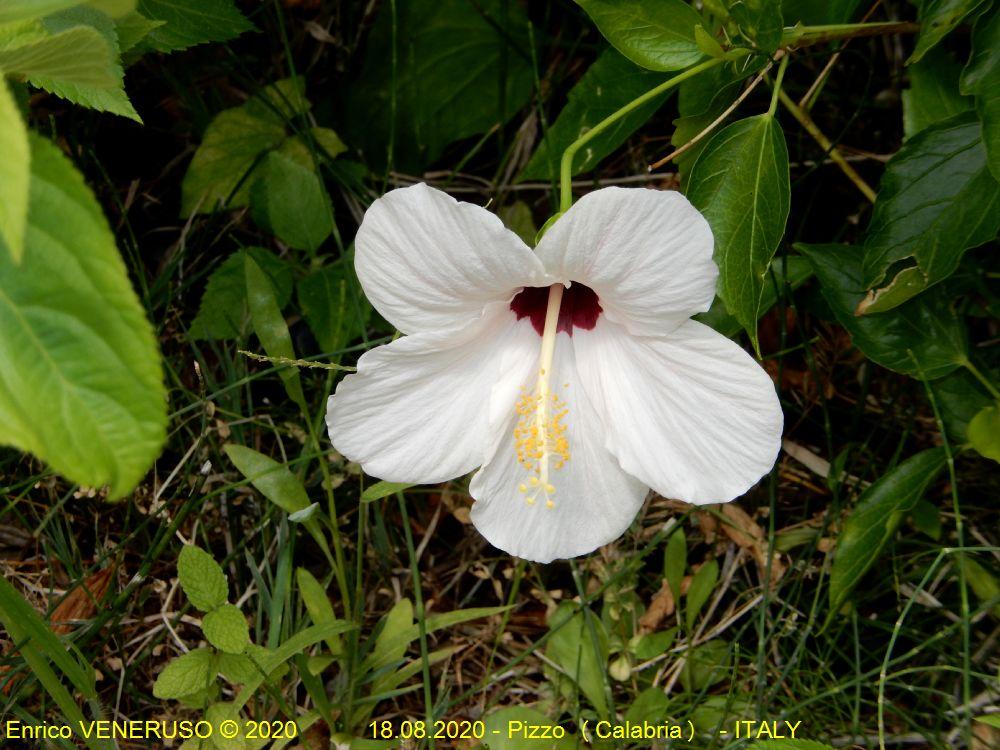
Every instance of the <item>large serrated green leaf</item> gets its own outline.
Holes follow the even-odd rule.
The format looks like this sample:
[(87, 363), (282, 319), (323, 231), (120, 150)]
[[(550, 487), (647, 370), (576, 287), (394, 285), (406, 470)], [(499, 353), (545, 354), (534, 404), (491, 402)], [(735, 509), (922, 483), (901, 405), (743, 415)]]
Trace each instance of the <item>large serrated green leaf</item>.
[(854, 314), (858, 304), (864, 297), (861, 266), (862, 262), (861, 249), (843, 245), (808, 245), (796, 244), (796, 248), (808, 258), (821, 284), (823, 296), (839, 323), (848, 330), (855, 345), (872, 360), (885, 367), (915, 377), (924, 377), (931, 380), (947, 375), (961, 365), (967, 357), (965, 329), (943, 299), (913, 299), (888, 312), (859, 317)]
[(185, 545), (179, 555), (177, 565), (178, 578), (182, 589), (193, 606), (204, 612), (210, 612), (226, 603), (228, 598), (228, 583), (227, 578), (221, 567), (209, 553), (194, 545)]
[(864, 248), (863, 283), (866, 289), (876, 287), (899, 261), (912, 258), (917, 267), (905, 269), (883, 288), (875, 290), (858, 312), (882, 312), (898, 305), (953, 273), (965, 251), (995, 237), (1000, 226), (1000, 187), (986, 166), (985, 153), (980, 136), (980, 125), (974, 113), (964, 112), (930, 126), (909, 140), (888, 163), (868, 229)]
[(19, 264), (23, 251), (24, 239), (27, 222), (30, 179), (30, 150), (26, 128), (13, 97), (0, 69), (0, 153), (3, 157), (0, 161), (0, 253), (5, 245), (14, 262)]
[(253, 24), (240, 13), (232, 0), (139, 0), (137, 8), (140, 13), (148, 18), (166, 22), (163, 26), (150, 33), (148, 40), (151, 47), (163, 53), (183, 49), (202, 43), (227, 41), (253, 29)]
[(659, 0), (652, 2), (645, 0), (575, 0), (587, 13), (605, 38), (624, 55), (638, 65), (654, 71), (674, 71), (693, 65), (704, 57), (695, 40), (695, 27), (704, 23), (698, 13), (682, 0)]
[[(597, 124), (620, 108), (664, 81), (664, 75), (638, 67), (614, 49), (608, 49), (593, 63), (569, 92), (567, 103), (551, 126), (521, 175), (519, 179), (557, 179), (562, 154), (572, 143)], [(669, 95), (668, 91), (639, 107), (592, 140), (574, 156), (572, 171), (574, 175), (590, 170), (652, 116)]]
[(109, 17), (91, 8), (79, 7), (48, 16), (28, 33), (17, 35), (0, 49), (0, 67), (8, 73), (22, 76), (34, 85), (75, 103), (141, 121), (124, 92), (123, 72), (119, 60), (117, 36), (114, 24)]
[(31, 181), (24, 257), (18, 266), (6, 252), (0, 251), (0, 382), (0, 442), (32, 452), (72, 480), (90, 486), (110, 485), (110, 497), (121, 497), (137, 484), (158, 454), (165, 437), (166, 399), (155, 337), (131, 285), (102, 210), (70, 161), (49, 141), (31, 135)]
[(686, 192), (693, 205), (703, 212), (712, 229), (715, 241), (715, 259), (720, 271), (718, 291), (728, 310), (740, 323), (757, 346), (756, 327), (767, 270), (783, 235), (788, 214), (790, 194), (788, 157), (782, 129), (773, 116), (762, 114), (733, 123), (714, 136), (702, 152), (692, 168)]
[(914, 51), (906, 63), (911, 64), (920, 60), (928, 51), (934, 47), (947, 35), (970, 13), (981, 5), (986, 0), (923, 0), (920, 6), (919, 20), (921, 25), (921, 30)]
[(914, 455), (885, 474), (861, 494), (855, 508), (841, 530), (838, 540), (830, 580), (829, 598), (832, 616), (846, 600), (861, 578), (877, 560), (882, 550), (893, 536), (905, 516), (922, 497), (931, 483), (945, 466), (946, 455), (943, 448), (933, 448)]

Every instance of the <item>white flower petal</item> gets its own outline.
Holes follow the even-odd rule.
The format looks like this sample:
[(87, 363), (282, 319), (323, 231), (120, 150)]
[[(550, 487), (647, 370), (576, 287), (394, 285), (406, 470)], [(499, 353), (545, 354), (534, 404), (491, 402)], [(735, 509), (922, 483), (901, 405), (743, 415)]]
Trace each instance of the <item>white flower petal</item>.
[[(600, 419), (580, 386), (569, 336), (561, 333), (557, 340), (552, 385), (569, 410), (563, 422), (568, 428), (570, 459), (559, 469), (551, 470), (550, 481), (555, 487), (550, 508), (542, 495), (530, 506), (526, 499), (530, 493), (521, 492), (519, 486), (532, 476), (518, 462), (513, 433), (517, 420), (513, 397), (507, 402), (508, 416), (495, 425), (493, 452), (488, 461), (472, 480), (469, 491), (476, 500), (471, 511), (472, 521), (483, 536), (495, 546), (513, 555), (537, 562), (543, 562), (585, 554), (618, 538), (633, 521), (647, 494), (647, 487), (625, 473), (604, 447)], [(531, 361), (531, 374), (525, 373), (525, 388), (530, 392), (535, 386), (537, 351), (535, 359)]]
[(458, 327), (479, 316), (489, 302), (508, 301), (521, 286), (545, 286), (549, 281), (538, 258), (514, 233), (506, 229), (495, 215), (478, 206), (456, 200), (442, 191), (419, 184), (391, 191), (374, 202), (366, 212), (356, 238), (355, 264), (360, 282), (371, 304), (395, 327), (405, 333)]
[(679, 192), (647, 189), (609, 187), (586, 194), (546, 232), (536, 250), (547, 271), (565, 281), (577, 281), (595, 290), (607, 318), (626, 326), (631, 333), (644, 335), (665, 335), (694, 314), (708, 310), (714, 298), (718, 270), (712, 259), (713, 238), (707, 221)]
[(744, 493), (773, 467), (780, 445), (783, 417), (773, 383), (765, 371), (737, 344), (697, 321), (688, 321), (666, 338), (630, 337), (622, 327), (601, 318), (593, 331), (575, 331), (573, 340), (583, 385), (603, 418), (606, 434), (605, 446), (618, 458), (623, 468), (666, 497), (698, 504), (729, 501)]
[(406, 336), (367, 352), (358, 362), (358, 372), (345, 377), (328, 403), (327, 424), (333, 446), (349, 459), (360, 463), (367, 474), (389, 481), (416, 483), (436, 483), (466, 474), (483, 463), (487, 444), (488, 406), (491, 392), (506, 383), (506, 391), (514, 395), (522, 380), (504, 376), (500, 365), (509, 349), (537, 346), (537, 335), (518, 326), (514, 315), (505, 304), (492, 305), (484, 316), (453, 332), (437, 331)]

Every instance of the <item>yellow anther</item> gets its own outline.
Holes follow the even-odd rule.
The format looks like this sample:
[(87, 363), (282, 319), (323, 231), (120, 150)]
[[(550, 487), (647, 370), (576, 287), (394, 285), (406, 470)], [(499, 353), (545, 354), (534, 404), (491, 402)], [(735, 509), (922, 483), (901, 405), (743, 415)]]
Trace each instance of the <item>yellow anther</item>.
[(554, 485), (548, 482), (545, 486), (545, 491), (550, 494), (551, 494), (555, 493), (556, 489)]
[(555, 506), (554, 502), (550, 499), (546, 501), (546, 508), (551, 509), (555, 507)]
[(527, 487), (523, 482), (519, 486), (519, 491), (522, 493), (526, 493), (528, 488)]
[(529, 482), (532, 487), (536, 486), (540, 483), (537, 477), (533, 476), (529, 478)]

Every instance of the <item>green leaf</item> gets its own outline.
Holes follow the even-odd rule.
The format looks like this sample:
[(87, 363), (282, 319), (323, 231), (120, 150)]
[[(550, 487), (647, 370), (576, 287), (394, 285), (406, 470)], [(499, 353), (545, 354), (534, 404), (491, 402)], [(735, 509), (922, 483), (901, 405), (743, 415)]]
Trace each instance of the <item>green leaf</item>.
[(988, 714), (974, 717), (976, 721), (987, 725), (993, 727), (1000, 729), (1000, 713), (996, 713), (992, 714)]
[(681, 671), (680, 678), (686, 692), (691, 693), (697, 692), (722, 681), (729, 675), (730, 666), (732, 655), (729, 643), (721, 639), (712, 639), (688, 651), (685, 666)]
[(191, 326), (190, 333), (194, 339), (233, 339), (245, 337), (250, 331), (250, 312), (248, 304), (245, 266), (246, 256), (252, 257), (268, 278), (274, 289), (276, 303), (283, 309), (290, 301), (293, 281), (291, 268), (271, 251), (261, 247), (249, 247), (235, 252), (214, 270), (208, 280), (202, 297), (197, 315)]
[(351, 342), (364, 334), (371, 316), (372, 308), (362, 290), (354, 269), (352, 252), (332, 264), (311, 272), (297, 283), (297, 296), (303, 313), (310, 328), (325, 352), (340, 352)]
[(22, 256), (27, 222), (30, 185), (30, 150), (26, 128), (14, 99), (0, 70), (0, 152), (4, 155), (0, 162), (0, 254), (5, 245), (14, 263), (19, 263)]
[[(247, 740), (247, 728), (248, 722), (244, 722), (237, 705), (227, 702), (218, 702), (211, 705), (205, 710), (204, 719), (211, 726), (218, 728), (225, 722), (235, 722), (236, 733), (231, 737), (225, 736), (219, 731), (214, 731), (208, 741), (214, 750), (245, 750), (262, 747), (267, 744), (267, 740), (262, 740), (257, 736), (263, 733), (258, 729), (254, 734), (255, 740)], [(197, 748), (197, 750), (211, 750), (207, 747)]]
[(844, 524), (839, 536), (830, 577), (829, 599), (832, 616), (837, 612), (864, 575), (876, 561), (884, 548), (892, 538), (901, 522), (923, 496), (945, 465), (946, 456), (943, 448), (933, 448), (916, 454), (889, 471), (862, 493), (852, 513)]
[(704, 23), (698, 13), (682, 0), (658, 0), (652, 3), (645, 0), (575, 0), (587, 13), (605, 38), (625, 56), (641, 67), (657, 71), (672, 71), (686, 68), (702, 59), (703, 55), (695, 40), (694, 28)]
[(215, 678), (213, 652), (209, 649), (199, 649), (179, 656), (169, 662), (156, 679), (153, 686), (153, 696), (162, 700), (181, 698), (206, 689)]
[(415, 485), (408, 483), (403, 483), (383, 481), (379, 481), (364, 490), (360, 498), (362, 503), (368, 503), (388, 497), (411, 487)]
[(664, 577), (671, 589), (675, 602), (680, 602), (682, 581), (687, 565), (687, 545), (686, 536), (682, 527), (671, 532), (664, 553)]
[(380, 630), (376, 638), (370, 659), (371, 667), (373, 671), (402, 659), (411, 640), (409, 637), (414, 621), (412, 602), (406, 598), (400, 598), (385, 616)]
[(316, 156), (324, 156), (329, 159), (333, 159), (348, 149), (335, 131), (327, 128), (315, 127), (308, 130), (312, 140), (311, 146), (305, 134), (296, 135), (286, 140), (279, 148), (279, 152), (293, 160), (301, 166), (319, 173)]
[[(558, 178), (562, 153), (574, 142), (600, 122), (629, 102), (663, 82), (667, 77), (637, 66), (613, 49), (608, 49), (592, 64), (569, 92), (567, 103), (547, 132), (519, 178), (523, 180), (553, 180)], [(668, 91), (639, 107), (613, 124), (609, 129), (597, 136), (574, 156), (572, 171), (574, 175), (589, 171), (619, 146), (657, 111), (671, 93)]]
[(710, 597), (713, 590), (718, 580), (719, 568), (716, 559), (709, 559), (692, 576), (691, 583), (686, 596), (684, 613), (688, 632), (692, 632), (698, 616)]
[(307, 508), (310, 504), (306, 491), (300, 480), (284, 465), (250, 448), (234, 444), (227, 444), (224, 448), (225, 453), (245, 478), (272, 503), (287, 513), (293, 513)]
[(552, 727), (556, 722), (537, 710), (521, 706), (512, 706), (497, 710), (484, 717), (486, 743), (490, 750), (578, 750), (581, 746), (575, 737), (568, 735), (558, 739), (553, 738), (543, 739), (533, 736), (542, 732), (532, 732), (528, 727)]
[(729, 10), (731, 18), (735, 21), (743, 35), (754, 42), (756, 47), (769, 54), (773, 53), (781, 43), (783, 28), (783, 24), (780, 0), (736, 0), (729, 3)]
[(545, 655), (558, 665), (563, 672), (576, 683), (598, 713), (602, 715), (607, 713), (607, 700), (605, 690), (605, 675), (607, 667), (608, 647), (604, 626), (600, 619), (588, 612), (578, 609), (578, 605), (567, 602), (560, 605), (549, 619), (550, 636), (545, 646)]
[(973, 106), (974, 101), (958, 92), (958, 84), (961, 68), (946, 51), (938, 49), (928, 54), (920, 62), (908, 67), (910, 86), (902, 92), (904, 134), (908, 138), (935, 123), (967, 110)]
[(39, 18), (61, 10), (81, 4), (85, 0), (0, 0), (0, 24)]
[(183, 49), (202, 43), (227, 41), (255, 28), (240, 12), (232, 0), (139, 0), (137, 8), (140, 13), (149, 18), (165, 22), (164, 26), (151, 33), (148, 41), (151, 47), (163, 53)]
[(941, 537), (942, 529), (939, 509), (932, 503), (926, 500), (920, 500), (915, 504), (910, 513), (910, 518), (914, 528), (934, 540), (939, 541)]
[(113, 22), (108, 17), (89, 8), (74, 8), (46, 18), (41, 27), (36, 26), (29, 32), (0, 47), (0, 67), (6, 74), (22, 76), (30, 83), (75, 103), (141, 121), (124, 92), (123, 73), (119, 60), (117, 37)]
[(967, 429), (972, 419), (980, 410), (994, 402), (982, 388), (979, 382), (965, 369), (959, 369), (945, 377), (932, 381), (930, 385), (948, 437), (955, 443), (968, 443)]
[[(273, 657), (273, 652), (264, 647), (251, 643), (246, 648), (243, 653), (237, 654), (220, 653), (218, 661), (219, 665), (219, 671), (228, 682), (235, 684), (245, 684), (257, 677), (263, 675), (261, 666)], [(266, 676), (273, 677), (277, 673), (273, 672)]]
[[(378, 636), (381, 644), (376, 646), (375, 653), (367, 658), (362, 667), (363, 671), (377, 670), (401, 658), (409, 644), (417, 640), (420, 636), (419, 625), (411, 624), (407, 627), (391, 627), (392, 633)], [(462, 609), (429, 616), (425, 622), (425, 633), (429, 634), (441, 629), (447, 628), (476, 619), (493, 616), (506, 611), (509, 607), (499, 606)], [(398, 615), (400, 623), (405, 617), (405, 605), (396, 604), (403, 607), (403, 612)], [(411, 606), (410, 622), (412, 623), (412, 604)]]
[(960, 80), (960, 89), (962, 94), (976, 94), (981, 93), (991, 86), (1000, 68), (1000, 10), (994, 9), (980, 15), (975, 24), (972, 37), (972, 52), (962, 72)]
[(677, 634), (677, 628), (674, 627), (667, 630), (645, 634), (639, 637), (634, 646), (630, 649), (637, 659), (642, 660), (646, 660), (654, 658), (663, 654), (672, 646)]
[[(287, 325), (282, 315), (273, 286), (267, 276), (249, 254), (244, 259), (248, 305), (253, 328), (265, 351), (271, 357), (294, 359), (295, 355)], [(296, 368), (285, 366), (278, 371), (287, 393), (304, 411), (308, 411), (299, 373)]]
[(320, 179), (312, 169), (304, 166), (278, 150), (267, 155), (250, 192), (250, 204), (254, 220), (292, 248), (315, 251), (331, 233), (333, 228), (331, 204)]
[(968, 439), (974, 449), (982, 455), (1000, 463), (1000, 406), (994, 404), (980, 410), (970, 422), (968, 428)]
[(246, 619), (240, 610), (234, 605), (226, 603), (214, 609), (206, 614), (202, 621), (202, 630), (207, 641), (212, 645), (225, 653), (234, 654), (241, 654), (250, 643), (249, 628)]
[(728, 310), (742, 324), (757, 349), (756, 323), (760, 312), (766, 271), (783, 235), (788, 214), (790, 193), (788, 156), (781, 128), (772, 116), (763, 114), (733, 123), (715, 135), (702, 152), (692, 169), (686, 192), (693, 205), (703, 212), (711, 227), (715, 238), (715, 259), (720, 271), (718, 291)]
[[(858, 313), (882, 312), (897, 306), (953, 273), (965, 251), (992, 239), (1000, 228), (1000, 186), (986, 167), (984, 150), (980, 137), (980, 125), (973, 112), (965, 112), (930, 126), (909, 140), (889, 162), (880, 184), (878, 196), (866, 235), (863, 284), (874, 291), (859, 308)], [(890, 283), (879, 289), (874, 289), (899, 262), (910, 259), (917, 264), (897, 273)]]
[[(87, 721), (78, 704), (79, 698), (64, 686), (53, 667), (54, 666), (68, 679), (79, 694), (92, 706), (99, 706), (93, 668), (73, 658), (74, 647), (67, 648), (34, 609), (4, 577), (0, 577), (0, 622), (3, 626), (7, 637), (17, 646), (18, 655), (22, 658), (31, 671), (32, 675), (52, 698), (61, 711), (65, 720), (75, 726)], [(91, 750), (109, 750), (112, 746), (110, 742), (101, 742), (95, 737), (83, 738), (86, 745)], [(102, 718), (98, 709), (93, 718)]]
[(227, 577), (220, 566), (209, 553), (194, 545), (184, 545), (178, 558), (177, 567), (179, 582), (185, 594), (193, 606), (204, 612), (210, 612), (226, 603), (228, 598), (228, 586)]
[(781, 7), (784, 20), (787, 26), (792, 26), (799, 22), (805, 25), (821, 25), (846, 23), (853, 18), (861, 0), (782, 0)]
[(1000, 580), (989, 571), (966, 554), (960, 554), (957, 559), (958, 565), (963, 569), (969, 585), (979, 600), (985, 603), (994, 603), (990, 610), (994, 617), (1000, 619), (1000, 603), (998, 599), (1000, 595)]
[(538, 230), (533, 217), (531, 208), (524, 200), (518, 200), (502, 208), (497, 212), (505, 226), (519, 236), (529, 247), (533, 246)]
[(923, 0), (920, 6), (919, 18), (921, 29), (914, 51), (908, 60), (907, 64), (918, 62), (927, 52), (935, 46), (948, 34), (970, 13), (981, 5), (985, 0)]
[(962, 323), (948, 306), (945, 299), (931, 295), (911, 300), (888, 312), (860, 317), (855, 315), (855, 310), (864, 296), (861, 267), (861, 249), (843, 245), (796, 245), (796, 249), (808, 258), (821, 284), (822, 293), (837, 320), (851, 335), (853, 342), (866, 356), (886, 368), (915, 377), (924, 377), (931, 380), (947, 375), (963, 363), (967, 357), (965, 333)]
[[(744, 78), (760, 66), (758, 62), (746, 67), (747, 63), (742, 63), (738, 72), (734, 65), (723, 65), (717, 66), (683, 82), (678, 88), (678, 111), (680, 116), (673, 121), (674, 130), (671, 136), (671, 145), (678, 148), (689, 143), (720, 116), (735, 100), (740, 92)], [(687, 184), (691, 168), (712, 137), (704, 135), (700, 140), (675, 159), (683, 184)]]
[(638, 723), (645, 721), (656, 723), (662, 722), (664, 717), (668, 715), (670, 699), (660, 686), (652, 686), (639, 693), (626, 711), (624, 717), (627, 722)]
[[(758, 312), (758, 320), (777, 304), (778, 299), (787, 284), (789, 290), (795, 290), (804, 284), (813, 275), (812, 268), (806, 259), (798, 256), (789, 256), (772, 264), (769, 275), (765, 280), (761, 302)], [(717, 296), (709, 311), (696, 315), (695, 319), (710, 326), (727, 337), (732, 337), (738, 334), (742, 328), (738, 320), (729, 313), (723, 301)]]
[(155, 337), (134, 292), (102, 211), (73, 165), (52, 143), (30, 135), (32, 169), (24, 256), (17, 266), (7, 252), (0, 251), (0, 387), (0, 442), (33, 453), (75, 482), (96, 487), (109, 484), (111, 498), (121, 497), (136, 485), (159, 453), (165, 437), (166, 398)]
[(263, 153), (280, 145), (285, 138), (285, 128), (282, 122), (272, 117), (255, 114), (245, 106), (222, 111), (211, 121), (184, 177), (182, 184), (181, 216), (187, 217), (195, 213), (210, 213), (214, 211), (247, 205), (255, 168)]
[(156, 20), (147, 18), (136, 12), (132, 12), (121, 17), (115, 21), (120, 51), (124, 53), (134, 48), (156, 29), (164, 25), (163, 21)]
[[(499, 0), (410, 0), (404, 3), (384, 3), (367, 42), (361, 74), (348, 93), (346, 105), (348, 143), (361, 147), (369, 161), (385, 164), (391, 124), (395, 123), (393, 145), (394, 169), (417, 169), (437, 159), (449, 143), (483, 133), (517, 113), (531, 95), (534, 81), (528, 23), (520, 4)], [(394, 87), (393, 58), (397, 61)]]

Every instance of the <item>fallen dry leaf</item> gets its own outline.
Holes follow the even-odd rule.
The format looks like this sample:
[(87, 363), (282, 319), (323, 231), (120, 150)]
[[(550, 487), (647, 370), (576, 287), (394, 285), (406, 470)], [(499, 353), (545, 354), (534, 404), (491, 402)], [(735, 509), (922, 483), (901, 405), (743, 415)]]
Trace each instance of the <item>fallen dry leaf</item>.
[(664, 579), (659, 590), (653, 597), (646, 611), (639, 620), (640, 632), (645, 633), (655, 632), (666, 618), (674, 613), (676, 605), (673, 594), (668, 581)]
[(95, 614), (97, 605), (101, 602), (108, 589), (115, 569), (110, 566), (93, 574), (69, 592), (52, 612), (50, 619), (54, 633), (63, 634), (71, 632), (75, 622), (89, 619)]
[[(767, 543), (764, 531), (744, 510), (734, 503), (729, 503), (721, 506), (721, 511), (727, 522), (721, 524), (721, 531), (732, 540), (736, 545), (749, 551), (754, 558), (762, 575), (767, 571)], [(770, 583), (776, 583), (783, 576), (786, 569), (785, 565), (781, 562), (779, 553), (775, 552), (772, 556), (770, 574)]]

